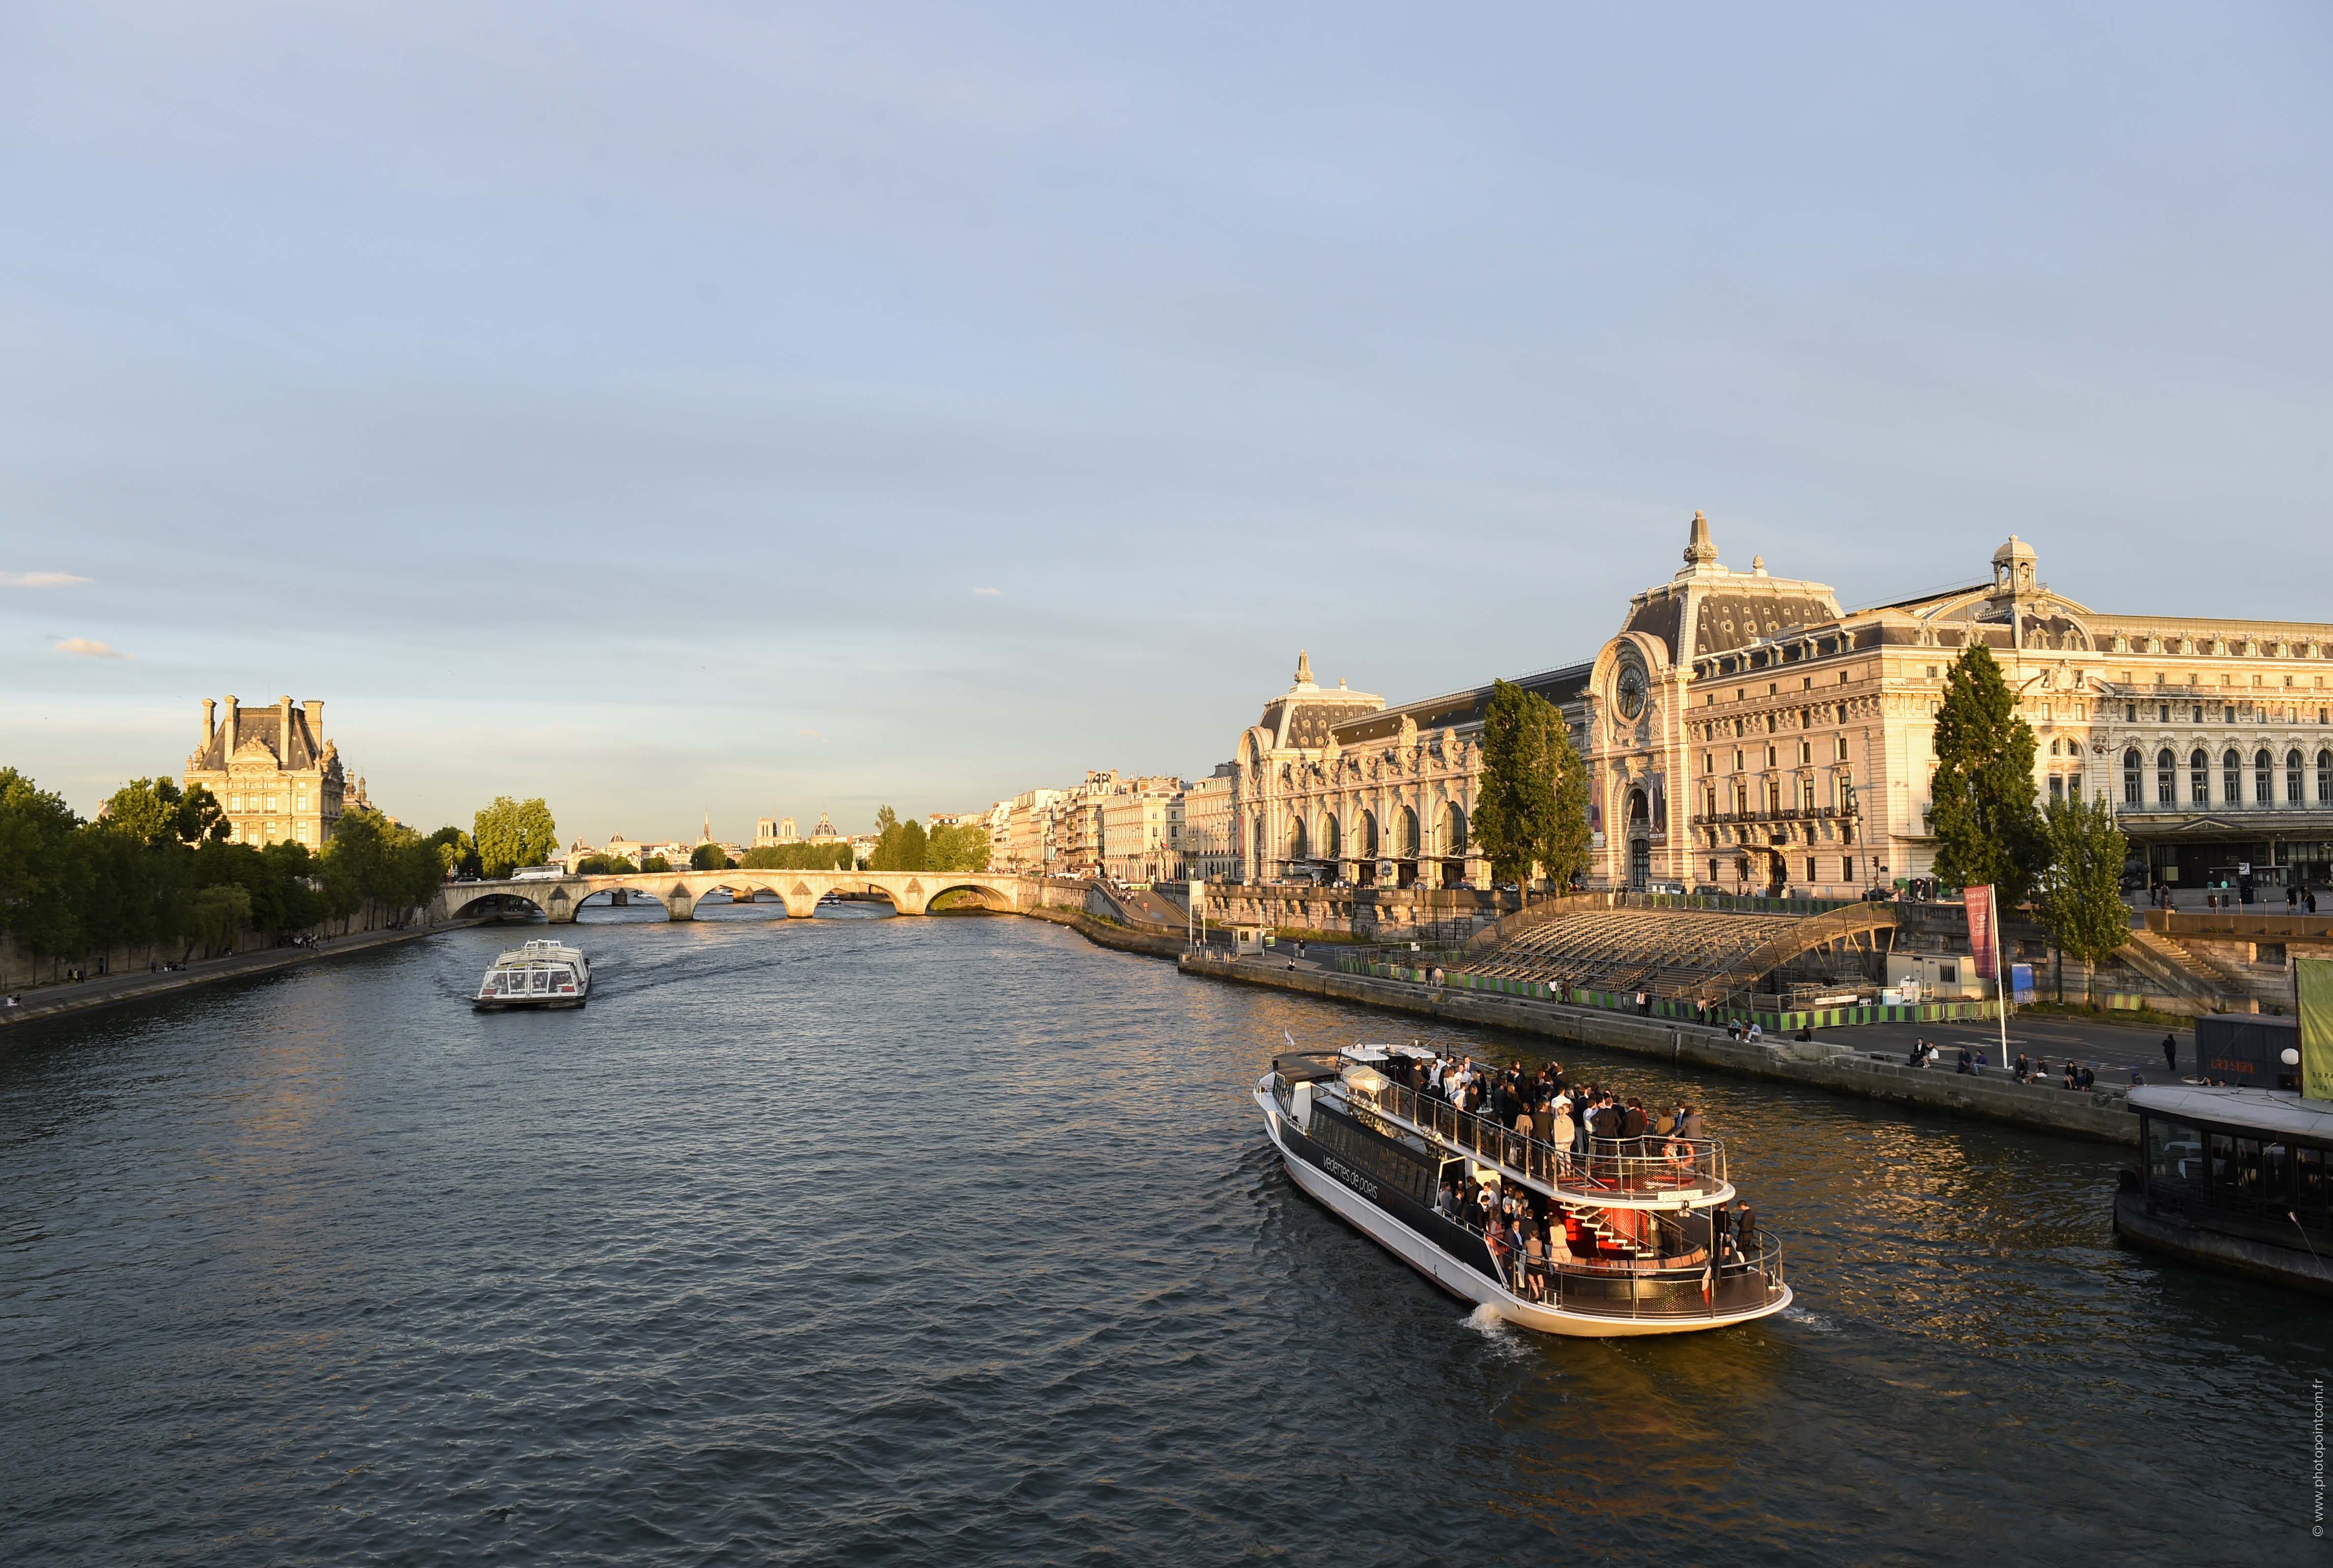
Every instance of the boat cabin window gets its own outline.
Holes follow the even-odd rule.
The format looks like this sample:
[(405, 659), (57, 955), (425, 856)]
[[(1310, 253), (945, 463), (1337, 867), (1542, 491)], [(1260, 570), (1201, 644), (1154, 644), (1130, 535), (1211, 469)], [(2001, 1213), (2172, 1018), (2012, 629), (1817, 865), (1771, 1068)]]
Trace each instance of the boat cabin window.
[(2157, 1189), (2184, 1190), (2201, 1181), (2203, 1149), (2200, 1134), (2194, 1128), (2165, 1120), (2149, 1118), (2146, 1123), (2146, 1155), (2150, 1185)]

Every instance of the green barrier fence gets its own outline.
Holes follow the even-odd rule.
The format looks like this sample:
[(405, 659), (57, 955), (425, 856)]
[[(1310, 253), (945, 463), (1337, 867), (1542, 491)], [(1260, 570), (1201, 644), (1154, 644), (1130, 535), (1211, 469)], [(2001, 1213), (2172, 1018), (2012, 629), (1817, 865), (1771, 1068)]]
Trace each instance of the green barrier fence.
[[(1567, 997), (1550, 982), (1445, 972), (1444, 986), (1643, 1016), (1722, 1026), (1728, 1021), (1754, 1022), (1770, 1034), (1809, 1028), (1822, 1029), (1875, 1023), (1938, 1023), (1987, 1020), (1998, 1016), (1998, 1002), (1983, 1000), (1786, 1010), (1712, 1009), (1704, 1018), (1693, 1003), (1653, 997), (1640, 1008), (1635, 994), (1572, 988)], [(1338, 967), (1345, 972), (1420, 984), (1429, 983), (1429, 970), (1341, 959)]]

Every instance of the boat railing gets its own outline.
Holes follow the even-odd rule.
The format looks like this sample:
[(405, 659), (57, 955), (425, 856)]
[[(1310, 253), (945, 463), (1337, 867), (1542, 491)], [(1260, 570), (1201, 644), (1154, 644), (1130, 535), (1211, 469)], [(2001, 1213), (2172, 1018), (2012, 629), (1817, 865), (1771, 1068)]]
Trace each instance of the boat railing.
[(1719, 1190), (1728, 1180), (1722, 1141), (1652, 1133), (1627, 1139), (1589, 1138), (1575, 1147), (1562, 1147), (1463, 1110), (1438, 1096), (1380, 1077), (1378, 1087), (1366, 1088), (1348, 1079), (1346, 1095), (1359, 1109), (1374, 1108), (1585, 1202), (1608, 1198), (1684, 1196)]
[(1574, 1313), (1623, 1318), (1717, 1317), (1762, 1306), (1780, 1294), (1784, 1285), (1781, 1247), (1771, 1233), (1759, 1231), (1746, 1240), (1722, 1237), (1714, 1258), (1704, 1251), (1689, 1263), (1674, 1264), (1635, 1259), (1533, 1258), (1511, 1248), (1489, 1248), (1502, 1285), (1518, 1298)]

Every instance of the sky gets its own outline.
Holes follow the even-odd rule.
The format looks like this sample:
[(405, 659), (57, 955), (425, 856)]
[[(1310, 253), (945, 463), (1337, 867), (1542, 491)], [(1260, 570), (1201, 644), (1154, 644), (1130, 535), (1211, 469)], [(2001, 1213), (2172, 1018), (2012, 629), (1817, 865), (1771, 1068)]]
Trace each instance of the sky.
[(1831, 582), (1850, 607), (1978, 578), (2008, 533), (2031, 540), (2051, 587), (2101, 609), (2323, 619), (2333, 554), (2333, 13), (2321, 5), (1695, 7), (1205, 5), (119, 4), (0, 7), (0, 757), (90, 812), (125, 777), (179, 772), (208, 697), (324, 699), (326, 728), (380, 807), (427, 830), (504, 793), (547, 798), (566, 837), (750, 836), (754, 817), (963, 809), (1098, 769), (1205, 775), (1309, 649), (1318, 675), (1402, 702), (1588, 657), (1620, 623), (1628, 596), (1675, 571), (1692, 512), (1705, 510), (1727, 563)]

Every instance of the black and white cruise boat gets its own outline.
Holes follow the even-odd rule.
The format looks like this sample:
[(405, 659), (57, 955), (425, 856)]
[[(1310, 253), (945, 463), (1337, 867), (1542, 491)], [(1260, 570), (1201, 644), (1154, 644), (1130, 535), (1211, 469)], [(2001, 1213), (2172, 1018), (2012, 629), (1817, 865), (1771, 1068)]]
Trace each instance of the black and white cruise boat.
[(581, 951), (552, 939), (535, 939), (501, 953), (485, 975), (473, 1001), (476, 1010), (581, 1008), (588, 1000), (591, 981), (590, 965)]
[[(1336, 1053), (1300, 1052), (1278, 1056), (1253, 1093), (1291, 1177), (1309, 1194), (1454, 1296), (1491, 1307), (1504, 1320), (1541, 1333), (1594, 1337), (1682, 1333), (1745, 1323), (1778, 1313), (1792, 1301), (1775, 1240), (1763, 1230), (1740, 1237), (1720, 1209), (1734, 1198), (1721, 1143), (1705, 1139), (1591, 1140), (1584, 1155), (1514, 1132), (1395, 1080), (1432, 1054), (1407, 1046), (1355, 1046)], [(1488, 1242), (1483, 1233), (1436, 1207), (1445, 1181), (1536, 1196), (1533, 1207), (1551, 1221), (1547, 1256), (1535, 1258)]]

